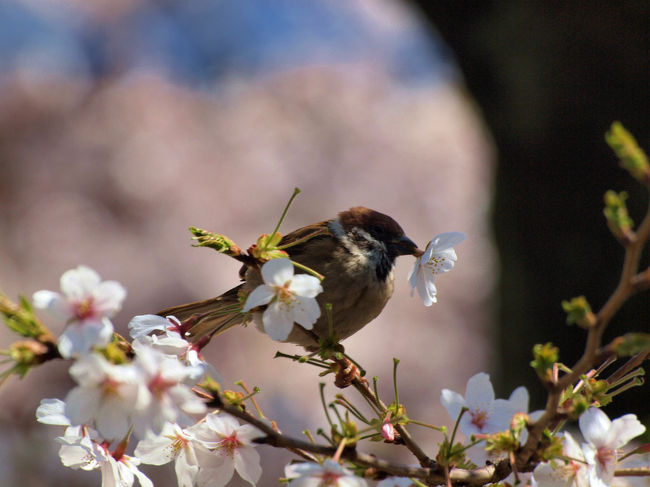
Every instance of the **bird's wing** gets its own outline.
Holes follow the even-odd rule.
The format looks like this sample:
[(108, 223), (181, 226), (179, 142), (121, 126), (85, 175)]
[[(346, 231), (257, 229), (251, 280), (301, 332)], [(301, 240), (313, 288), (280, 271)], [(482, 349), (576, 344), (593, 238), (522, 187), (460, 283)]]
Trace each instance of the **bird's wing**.
[(236, 286), (218, 297), (167, 308), (155, 314), (162, 316), (174, 316), (182, 322), (192, 318), (196, 320), (189, 332), (191, 340), (195, 342), (207, 335), (213, 335), (222, 333), (233, 326), (244, 323), (245, 314), (241, 312), (242, 305), (239, 299), (239, 292), (243, 285)]

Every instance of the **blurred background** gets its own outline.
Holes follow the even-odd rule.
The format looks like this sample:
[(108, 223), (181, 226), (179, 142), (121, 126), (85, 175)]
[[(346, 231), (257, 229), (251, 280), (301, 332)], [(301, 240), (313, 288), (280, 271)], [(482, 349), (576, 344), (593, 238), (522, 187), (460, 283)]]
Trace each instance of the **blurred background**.
[[(467, 379), (481, 370), (490, 373), (500, 398), (524, 383), (531, 393), (531, 410), (543, 406), (544, 393), (528, 364), (534, 343), (552, 341), (560, 347), (562, 361), (573, 364), (582, 351), (584, 330), (565, 326), (560, 301), (583, 293), (597, 310), (616, 285), (623, 252), (607, 231), (602, 214), (602, 195), (607, 189), (628, 190), (631, 216), (638, 223), (648, 202), (646, 193), (618, 167), (602, 136), (613, 120), (619, 120), (648, 148), (647, 2), (472, 2), (335, 0), (226, 2), (217, 0), (155, 1), (0, 0), (0, 288), (12, 298), (41, 289), (57, 290), (62, 272), (83, 263), (127, 287), (129, 295), (114, 323), (123, 334), (131, 316), (219, 294), (237, 284), (237, 263), (206, 249), (191, 249), (188, 225), (225, 233), (245, 248), (273, 227), (294, 187), (303, 189), (283, 226), (284, 232), (327, 218), (350, 206), (364, 205), (392, 215), (422, 248), (438, 232), (464, 231), (469, 238), (457, 248), (459, 263), (452, 273), (439, 278), (439, 303), (428, 309), (410, 295), (406, 277), (412, 261), (402, 257), (396, 268), (396, 292), (380, 318), (345, 343), (346, 350), (380, 380), (380, 393), (390, 398), (392, 357), (400, 358), (400, 396), (411, 417), (430, 423), (452, 425), (438, 401), (443, 386), (463, 393)], [(57, 362), (30, 372), (24, 381), (10, 380), (0, 388), (0, 486), (97, 485), (97, 473), (71, 472), (60, 465), (54, 438), (60, 431), (33, 421), (41, 397), (63, 397), (72, 385), (67, 363)], [(324, 426), (315, 370), (273, 357), (276, 350), (299, 353), (292, 345), (277, 345), (251, 327), (218, 337), (205, 352), (230, 387), (237, 380), (263, 387), (259, 400), (266, 414), (290, 434)], [(629, 330), (650, 330), (650, 302), (646, 293), (631, 300), (613, 321), (605, 340)], [(607, 410), (611, 417), (633, 411), (649, 424), (648, 386), (631, 390)], [(259, 485), (274, 485), (292, 455), (262, 447), (264, 477)], [(144, 467), (158, 486), (175, 485), (168, 470)], [(416, 437), (433, 453), (440, 437), (425, 430), (414, 430)], [(0, 347), (7, 347), (14, 338), (1, 330)], [(395, 449), (377, 445), (379, 454), (395, 455)], [(326, 377), (328, 395), (338, 393)], [(404, 454), (393, 459), (414, 462)]]

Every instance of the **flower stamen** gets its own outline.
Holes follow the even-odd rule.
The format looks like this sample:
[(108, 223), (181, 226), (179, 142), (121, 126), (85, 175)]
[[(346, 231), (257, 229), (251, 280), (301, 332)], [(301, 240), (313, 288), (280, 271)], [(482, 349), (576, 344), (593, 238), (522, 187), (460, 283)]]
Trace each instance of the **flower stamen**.
[(468, 411), (471, 416), (471, 423), (479, 429), (482, 430), (487, 423), (488, 417), (488, 413), (479, 409), (472, 411)]

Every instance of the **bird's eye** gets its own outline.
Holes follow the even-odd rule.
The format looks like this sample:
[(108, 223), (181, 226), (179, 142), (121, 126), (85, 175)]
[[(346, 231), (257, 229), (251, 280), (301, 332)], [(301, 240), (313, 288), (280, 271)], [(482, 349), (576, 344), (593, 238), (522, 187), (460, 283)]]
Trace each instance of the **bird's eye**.
[(384, 234), (385, 232), (383, 227), (378, 225), (375, 225), (371, 227), (371, 232), (375, 234), (380, 235)]

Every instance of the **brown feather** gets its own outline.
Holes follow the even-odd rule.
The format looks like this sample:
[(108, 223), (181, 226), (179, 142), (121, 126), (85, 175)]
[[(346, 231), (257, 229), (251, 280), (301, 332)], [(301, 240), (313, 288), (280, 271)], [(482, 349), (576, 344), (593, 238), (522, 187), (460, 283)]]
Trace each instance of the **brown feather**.
[(189, 333), (192, 341), (196, 341), (204, 336), (219, 334), (224, 332), (233, 326), (244, 323), (244, 315), (236, 308), (240, 306), (238, 294), (243, 285), (242, 283), (238, 286), (231, 289), (218, 297), (167, 308), (156, 313), (161, 316), (174, 316), (182, 322), (192, 318), (196, 318), (197, 322), (191, 329)]

